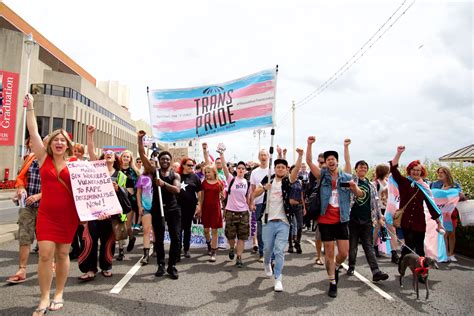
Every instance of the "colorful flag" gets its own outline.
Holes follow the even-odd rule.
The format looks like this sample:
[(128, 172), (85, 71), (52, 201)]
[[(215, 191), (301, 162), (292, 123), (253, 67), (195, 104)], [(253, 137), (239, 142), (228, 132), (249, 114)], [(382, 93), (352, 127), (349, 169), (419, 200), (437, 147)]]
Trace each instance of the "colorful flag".
[(182, 89), (160, 90), (153, 90), (149, 92), (150, 115), (153, 133), (154, 137), (164, 142), (172, 142), (238, 131), (260, 127), (272, 126), (274, 119), (275, 93), (276, 83), (276, 70), (267, 70), (239, 79), (221, 84)]
[(451, 216), (459, 201), (459, 195), (460, 189), (452, 188), (447, 190), (439, 189), (432, 189), (434, 200), (439, 209), (441, 210), (443, 218), (443, 223), (446, 230), (450, 232), (453, 231), (453, 224)]

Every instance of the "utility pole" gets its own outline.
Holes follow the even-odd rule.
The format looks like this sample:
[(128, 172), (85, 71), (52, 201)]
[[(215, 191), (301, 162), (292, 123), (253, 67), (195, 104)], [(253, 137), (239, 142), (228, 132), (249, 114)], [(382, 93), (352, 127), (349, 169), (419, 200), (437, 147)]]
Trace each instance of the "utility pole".
[(295, 133), (295, 101), (292, 101), (292, 135), (293, 159), (293, 163), (297, 162), (296, 161), (296, 145), (295, 138), (296, 140)]

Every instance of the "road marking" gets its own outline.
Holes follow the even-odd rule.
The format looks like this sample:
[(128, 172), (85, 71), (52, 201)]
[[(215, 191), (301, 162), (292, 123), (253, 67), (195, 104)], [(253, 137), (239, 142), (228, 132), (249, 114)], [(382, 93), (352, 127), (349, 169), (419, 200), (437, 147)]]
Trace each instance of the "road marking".
[(142, 266), (140, 262), (141, 258), (138, 261), (127, 273), (114, 287), (110, 292), (110, 293), (114, 294), (118, 294), (133, 276), (140, 268)]
[[(366, 278), (356, 271), (354, 271), (354, 275), (360, 280), (363, 282), (375, 291), (384, 298), (390, 301), (391, 301), (395, 300), (387, 293), (378, 287)], [(315, 246), (315, 242), (307, 239), (307, 243), (308, 242), (314, 246)], [(342, 265), (346, 271), (349, 267), (344, 263)]]

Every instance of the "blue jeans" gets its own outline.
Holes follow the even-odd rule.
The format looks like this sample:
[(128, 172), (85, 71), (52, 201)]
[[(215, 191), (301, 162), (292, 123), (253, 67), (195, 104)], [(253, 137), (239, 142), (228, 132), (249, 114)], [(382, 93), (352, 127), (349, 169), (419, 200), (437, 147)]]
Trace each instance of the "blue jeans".
[(268, 223), (263, 226), (262, 236), (264, 241), (264, 264), (271, 264), (271, 258), (273, 253), (274, 257), (274, 275), (276, 279), (280, 278), (284, 264), (284, 260), (285, 250), (287, 246), (290, 226), (286, 223), (281, 221), (268, 221)]
[(256, 208), (257, 228), (257, 238), (258, 242), (259, 254), (261, 256), (263, 256), (264, 246), (264, 244), (262, 236), (262, 227), (263, 211), (264, 205), (265, 204), (261, 203), (260, 204), (256, 204)]

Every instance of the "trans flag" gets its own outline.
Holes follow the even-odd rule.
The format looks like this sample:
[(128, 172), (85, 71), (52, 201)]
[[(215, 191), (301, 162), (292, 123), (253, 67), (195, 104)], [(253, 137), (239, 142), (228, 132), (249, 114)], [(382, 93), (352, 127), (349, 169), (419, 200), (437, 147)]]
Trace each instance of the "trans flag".
[(167, 142), (172, 142), (238, 131), (260, 127), (272, 126), (274, 121), (275, 96), (276, 84), (276, 69), (274, 70), (266, 70), (243, 78), (220, 84), (183, 89), (153, 90), (149, 91), (149, 102), (151, 123), (154, 137), (160, 141)]
[(439, 209), (441, 210), (443, 218), (443, 223), (446, 231), (451, 232), (453, 231), (453, 222), (451, 218), (453, 212), (457, 205), (459, 201), (459, 197), (460, 189), (456, 188), (452, 188), (447, 190), (437, 189), (432, 189), (434, 200)]

